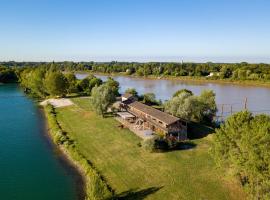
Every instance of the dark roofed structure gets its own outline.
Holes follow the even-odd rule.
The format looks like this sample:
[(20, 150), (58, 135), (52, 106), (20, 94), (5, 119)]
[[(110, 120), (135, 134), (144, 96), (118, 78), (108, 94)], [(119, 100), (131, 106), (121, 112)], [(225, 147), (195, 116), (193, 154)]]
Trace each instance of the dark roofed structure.
[(136, 117), (130, 121), (134, 121), (134, 127), (136, 127), (136, 129), (145, 130), (151, 130), (156, 133), (161, 134), (162, 134), (166, 137), (172, 137), (177, 139), (178, 140), (186, 140), (187, 138), (187, 121), (178, 118), (167, 113), (161, 111), (150, 106), (144, 104), (133, 99), (132, 96), (127, 98), (123, 95), (122, 98), (121, 108), (135, 116)]
[(178, 118), (173, 116), (167, 113), (161, 111), (150, 106), (144, 104), (137, 101), (135, 101), (131, 103), (130, 102), (129, 107), (132, 107), (141, 111), (148, 115), (149, 115), (167, 124), (167, 125), (172, 124), (178, 121), (180, 119)]

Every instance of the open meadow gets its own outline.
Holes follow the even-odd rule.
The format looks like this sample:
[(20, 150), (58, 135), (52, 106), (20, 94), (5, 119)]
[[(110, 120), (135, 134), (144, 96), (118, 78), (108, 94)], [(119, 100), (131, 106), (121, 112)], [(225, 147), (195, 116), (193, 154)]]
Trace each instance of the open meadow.
[(244, 198), (243, 192), (237, 184), (224, 179), (222, 173), (217, 169), (215, 169), (213, 161), (208, 153), (211, 140), (211, 135), (201, 139), (197, 139), (192, 141), (195, 145), (192, 149), (172, 151), (161, 153), (150, 153), (139, 147), (141, 139), (127, 129), (122, 129), (118, 127), (119, 123), (111, 117), (103, 118), (90, 110), (89, 98), (73, 98), (74, 105), (56, 109), (58, 121), (63, 129), (76, 143), (78, 149), (98, 170), (120, 199), (153, 199), (158, 200), (171, 199), (184, 199), (191, 200), (206, 199), (210, 200), (235, 199), (239, 200)]

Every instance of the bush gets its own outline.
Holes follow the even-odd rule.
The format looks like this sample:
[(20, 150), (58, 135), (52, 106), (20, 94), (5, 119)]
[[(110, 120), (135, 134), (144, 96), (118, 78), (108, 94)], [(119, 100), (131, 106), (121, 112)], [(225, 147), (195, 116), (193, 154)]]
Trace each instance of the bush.
[(163, 140), (165, 139), (158, 137), (160, 136), (156, 136), (152, 137), (148, 139), (143, 140), (141, 146), (146, 150), (150, 152), (153, 152), (161, 150), (167, 150), (169, 147), (167, 140)]

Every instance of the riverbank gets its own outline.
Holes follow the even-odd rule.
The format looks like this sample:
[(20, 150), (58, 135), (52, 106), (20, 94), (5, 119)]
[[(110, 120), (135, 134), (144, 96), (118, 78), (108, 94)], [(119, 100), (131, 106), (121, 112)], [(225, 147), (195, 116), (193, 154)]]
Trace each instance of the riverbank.
[(206, 83), (228, 84), (234, 85), (249, 86), (265, 87), (270, 88), (270, 82), (251, 80), (241, 80), (223, 79), (219, 79), (215, 80), (204, 77), (200, 77), (182, 76), (176, 76), (178, 77), (172, 76), (163, 76), (165, 75), (159, 76), (152, 75), (146, 76), (128, 75), (125, 73), (104, 73), (88, 71), (76, 71), (76, 73), (81, 74), (87, 73), (95, 75), (117, 76), (121, 76), (137, 78), (145, 79), (160, 80), (176, 80), (189, 82)]
[(84, 187), (85, 185), (85, 180), (84, 175), (79, 165), (75, 165), (75, 164), (71, 159), (69, 156), (68, 152), (63, 148), (62, 147), (57, 145), (53, 142), (52, 137), (50, 133), (50, 130), (46, 115), (46, 114), (43, 107), (39, 107), (39, 112), (44, 123), (44, 136), (46, 141), (51, 149), (53, 149), (53, 152), (55, 152), (57, 158), (63, 167), (67, 170), (68, 174), (70, 174), (74, 180), (76, 184), (77, 199), (80, 200), (84, 200), (86, 196)]
[(89, 98), (73, 98), (74, 105), (55, 109), (58, 122), (67, 135), (76, 141), (76, 149), (85, 156), (86, 159), (90, 161), (101, 174), (109, 185), (114, 188), (114, 197), (121, 199), (149, 199), (147, 200), (180, 199), (188, 200), (197, 199), (245, 199), (243, 192), (238, 184), (230, 180), (224, 180), (219, 170), (215, 168), (214, 164), (208, 152), (209, 147), (211, 143), (211, 136), (200, 139), (192, 140), (194, 147), (188, 150), (180, 150), (161, 153), (150, 153), (146, 151), (138, 145), (142, 140), (127, 129), (119, 129), (119, 123), (113, 118), (103, 118), (95, 114), (90, 108)]
[(52, 105), (45, 105), (44, 108), (44, 112), (47, 119), (49, 130), (49, 135), (51, 136), (52, 140), (59, 148), (63, 153), (73, 164), (78, 170), (78, 171), (84, 179), (84, 186), (85, 195), (84, 200), (100, 200), (112, 198), (113, 192), (111, 188), (106, 183), (90, 161), (85, 158), (77, 149), (76, 145), (76, 141), (72, 140), (67, 133), (63, 131), (60, 125), (57, 120), (55, 109)]

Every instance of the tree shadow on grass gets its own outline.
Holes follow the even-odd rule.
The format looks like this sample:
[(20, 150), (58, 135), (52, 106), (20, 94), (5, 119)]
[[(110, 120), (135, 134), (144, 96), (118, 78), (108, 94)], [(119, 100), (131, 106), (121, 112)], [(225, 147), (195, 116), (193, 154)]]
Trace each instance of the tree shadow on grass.
[(197, 145), (191, 141), (184, 141), (186, 142), (181, 142), (177, 144), (174, 148), (171, 149), (171, 151), (178, 150), (186, 150), (191, 149), (196, 147)]
[(193, 122), (190, 122), (188, 125), (188, 138), (191, 139), (199, 139), (205, 137), (210, 134), (214, 133), (215, 132), (214, 128), (213, 128), (209, 126)]
[(159, 148), (154, 151), (156, 153), (163, 153), (175, 151), (188, 150), (196, 147), (198, 145), (196, 144), (191, 141), (186, 141), (184, 142), (180, 142), (178, 143), (174, 146), (170, 148), (169, 147), (163, 148)]
[(162, 188), (163, 187), (149, 187), (151, 188), (141, 189), (143, 190), (133, 189), (129, 190), (116, 195), (112, 198), (109, 200), (142, 200), (146, 198), (147, 196), (152, 194), (156, 192)]

